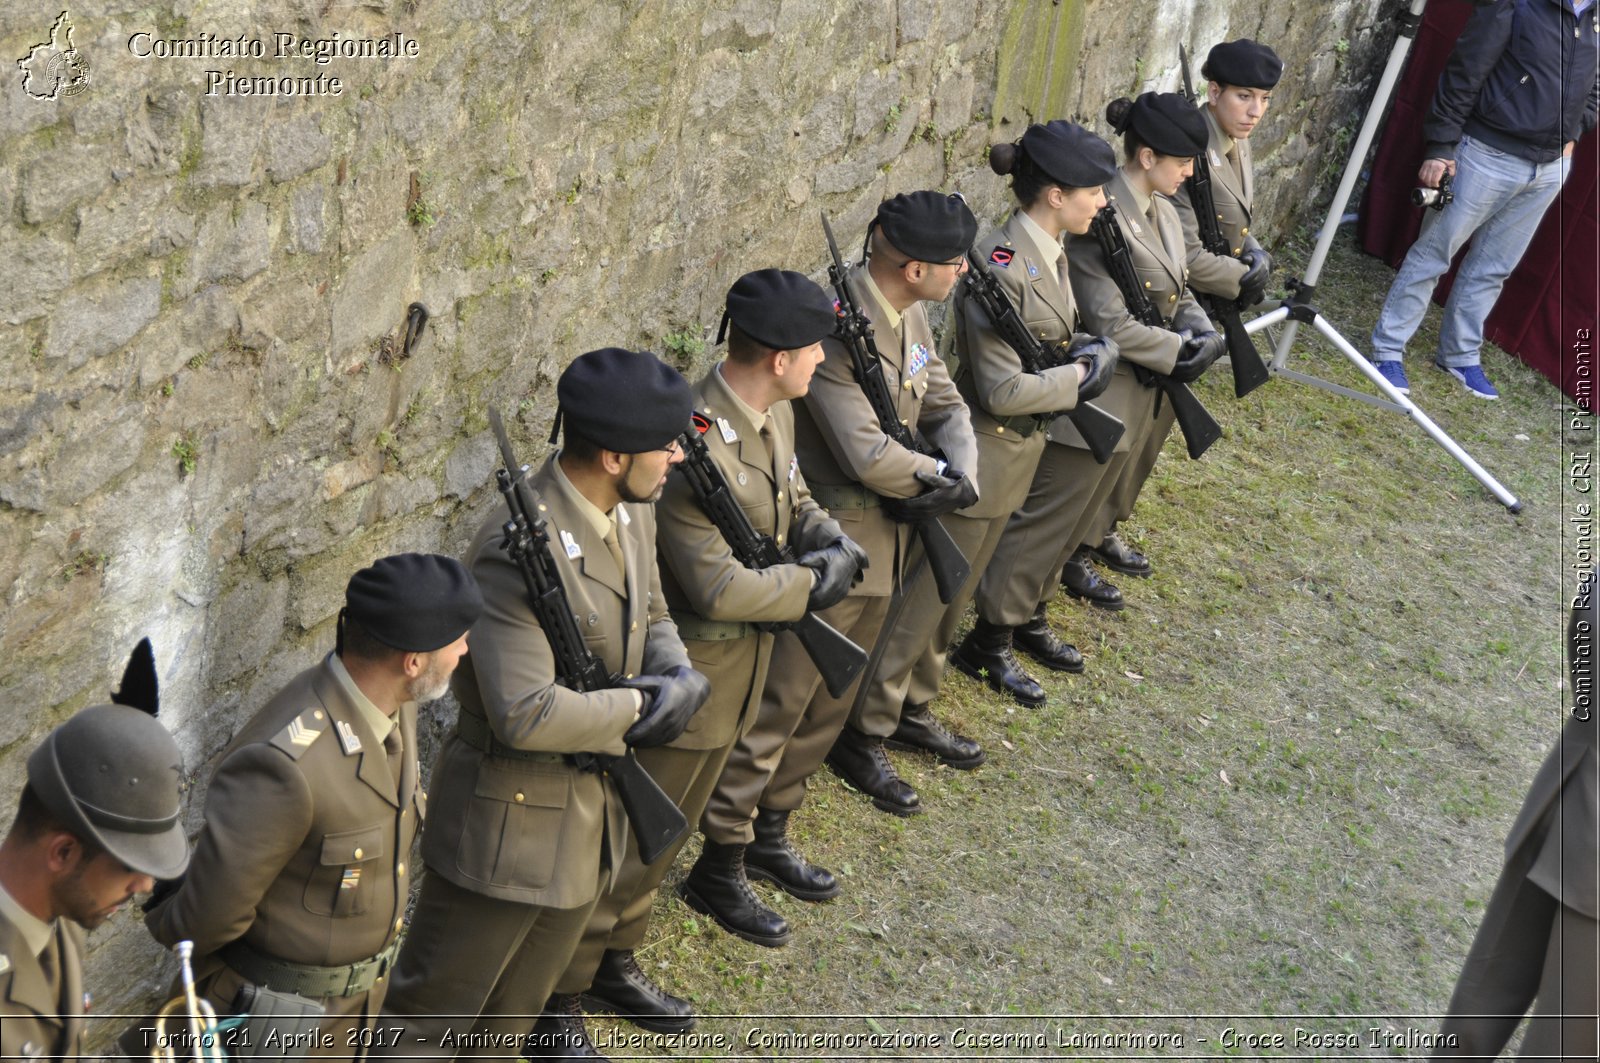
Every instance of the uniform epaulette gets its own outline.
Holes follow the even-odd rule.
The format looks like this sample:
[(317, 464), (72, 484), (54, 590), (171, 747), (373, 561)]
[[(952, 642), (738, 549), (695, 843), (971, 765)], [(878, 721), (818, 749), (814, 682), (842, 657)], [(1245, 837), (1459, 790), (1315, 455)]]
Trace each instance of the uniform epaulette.
[(298, 760), (313, 743), (331, 728), (327, 713), (321, 708), (311, 708), (300, 714), (272, 738), (270, 744), (285, 752), (292, 760)]

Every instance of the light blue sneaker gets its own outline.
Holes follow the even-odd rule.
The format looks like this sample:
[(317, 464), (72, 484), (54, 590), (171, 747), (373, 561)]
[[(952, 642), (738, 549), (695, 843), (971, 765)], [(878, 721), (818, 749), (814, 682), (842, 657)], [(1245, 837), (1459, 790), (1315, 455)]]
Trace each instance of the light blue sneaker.
[(1381, 360), (1373, 363), (1378, 372), (1402, 395), (1409, 395), (1410, 391), (1408, 379), (1401, 360)]
[(1477, 397), (1487, 400), (1496, 400), (1500, 397), (1498, 391), (1487, 378), (1479, 364), (1473, 364), (1459, 367), (1438, 366), (1461, 382), (1470, 393)]

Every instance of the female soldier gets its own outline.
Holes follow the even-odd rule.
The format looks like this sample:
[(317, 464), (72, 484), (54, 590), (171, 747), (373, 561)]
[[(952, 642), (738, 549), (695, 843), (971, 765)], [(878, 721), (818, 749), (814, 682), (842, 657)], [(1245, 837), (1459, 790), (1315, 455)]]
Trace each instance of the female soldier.
[[(1036, 373), (1024, 372), (1019, 356), (997, 333), (979, 303), (964, 285), (955, 305), (953, 379), (968, 407), (978, 448), (979, 502), (942, 519), (971, 563), (972, 575), (948, 605), (939, 605), (931, 580), (924, 575), (900, 615), (873, 681), (861, 689), (903, 709), (892, 743), (930, 750), (957, 768), (972, 754), (938, 726), (926, 707), (939, 691), (946, 649), (1012, 512), (1023, 501), (1045, 445), (1043, 428), (1050, 416), (1097, 397), (1112, 380), (1115, 346), (1082, 333), (1067, 276), (1062, 233), (1084, 233), (1105, 199), (1101, 187), (1115, 172), (1115, 156), (1109, 144), (1080, 126), (1060, 120), (1030, 126), (1018, 142), (991, 147), (990, 166), (997, 174), (1010, 176), (1019, 208), (974, 247), (1031, 333), (1052, 344), (1071, 345), (1079, 360)], [(1029, 705), (1044, 701), (1044, 690), (1010, 657), (1011, 629), (1027, 620), (1034, 604), (1030, 598), (1026, 614), (1008, 622), (979, 612), (980, 650), (970, 650), (956, 666)], [(1083, 671), (1082, 656), (1051, 633), (1040, 616), (1033, 646), (1046, 665), (1062, 671)]]
[[(1100, 405), (1123, 420), (1127, 430), (1110, 462), (1103, 466), (1065, 462), (1058, 456), (1064, 449), (1084, 445), (1069, 425), (1052, 424), (1049, 446), (1023, 506), (1014, 514), (978, 591), (980, 616), (1036, 614), (1051, 594), (1061, 565), (1098, 521), (1104, 500), (1157, 432), (1162, 440), (1171, 424), (1170, 402), (1158, 402), (1159, 390), (1138, 383), (1132, 365), (1183, 380), (1195, 380), (1222, 352), (1225, 346), (1191, 296), (1183, 294), (1186, 271), (1181, 229), (1174, 208), (1165, 199), (1191, 170), (1192, 157), (1205, 147), (1205, 128), (1197, 112), (1176, 94), (1145, 93), (1135, 102), (1120, 98), (1107, 107), (1107, 120), (1124, 137), (1125, 162), (1107, 185), (1106, 194), (1145, 294), (1157, 309), (1167, 327), (1149, 327), (1138, 322), (1110, 274), (1098, 240), (1092, 235), (1074, 233), (1068, 241), (1071, 286), (1085, 330), (1115, 340), (1122, 355), (1118, 370)], [(1078, 495), (1076, 527), (1067, 528), (1055, 521), (1059, 496)], [(958, 650), (957, 665), (967, 657)]]

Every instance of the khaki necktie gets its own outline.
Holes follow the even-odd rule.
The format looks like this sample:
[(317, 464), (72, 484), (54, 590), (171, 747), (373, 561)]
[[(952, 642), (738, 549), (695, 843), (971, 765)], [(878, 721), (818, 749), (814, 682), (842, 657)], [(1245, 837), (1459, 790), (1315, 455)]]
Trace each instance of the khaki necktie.
[(1237, 142), (1226, 152), (1226, 157), (1230, 165), (1239, 187), (1243, 188), (1243, 181), (1242, 166), (1238, 155)]
[(398, 787), (400, 782), (403, 763), (404, 746), (400, 727), (395, 724), (384, 741), (388, 762), (392, 777)]
[(58, 983), (59, 959), (59, 938), (53, 926), (48, 943), (43, 951), (38, 955), (38, 962), (46, 984), (53, 987)]
[(619, 574), (626, 574), (623, 555), (617, 535), (617, 529), (616, 518), (613, 516), (607, 530), (604, 541), (616, 564)]

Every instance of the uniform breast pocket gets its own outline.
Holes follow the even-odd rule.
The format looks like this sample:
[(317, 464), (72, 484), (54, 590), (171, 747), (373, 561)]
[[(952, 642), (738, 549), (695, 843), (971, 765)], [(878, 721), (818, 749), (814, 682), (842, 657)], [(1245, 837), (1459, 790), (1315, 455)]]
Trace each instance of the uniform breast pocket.
[(379, 887), (373, 879), (386, 873), (386, 827), (382, 823), (372, 826), (323, 835), (318, 864), (305, 888), (304, 905), (313, 914), (338, 917), (361, 915), (367, 912)]
[(774, 503), (769, 500), (761, 500), (749, 504), (741, 503), (741, 508), (755, 530), (764, 534), (772, 534), (775, 526), (776, 517)]
[(522, 769), (486, 761), (481, 764), (458, 849), (458, 863), (474, 875), (486, 875), (491, 885), (538, 889), (550, 884), (557, 860), (563, 815), (568, 801), (570, 770), (561, 765), (530, 765)]

